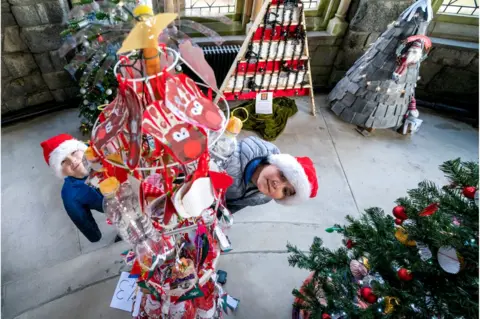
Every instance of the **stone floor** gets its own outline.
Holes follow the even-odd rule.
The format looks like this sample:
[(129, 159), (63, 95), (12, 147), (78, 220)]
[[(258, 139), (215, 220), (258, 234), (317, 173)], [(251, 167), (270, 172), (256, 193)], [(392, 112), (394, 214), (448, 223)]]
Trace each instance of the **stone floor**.
[[(306, 98), (296, 99), (300, 110), (289, 122), (286, 129), (276, 142), (282, 151), (294, 155), (310, 156), (316, 164), (320, 188), (316, 198), (294, 209), (271, 203), (262, 207), (248, 208), (235, 215), (235, 222), (229, 234), (235, 250), (221, 258), (220, 267), (228, 272), (227, 290), (242, 301), (236, 318), (290, 318), (292, 297), (291, 290), (299, 286), (306, 273), (288, 266), (285, 243), (290, 242), (307, 250), (314, 236), (320, 236), (328, 247), (333, 248), (340, 246), (340, 237), (324, 232), (325, 228), (335, 223), (342, 223), (347, 214), (355, 215), (365, 208), (378, 206), (390, 212), (396, 198), (405, 195), (407, 189), (415, 187), (418, 182), (427, 179), (443, 184), (445, 180), (438, 167), (443, 161), (459, 157), (465, 160), (478, 160), (478, 131), (466, 124), (452, 120), (428, 110), (420, 110), (424, 122), (419, 132), (413, 136), (402, 136), (392, 131), (380, 130), (367, 139), (356, 132), (352, 126), (337, 119), (325, 106), (325, 96), (317, 96), (316, 101), (319, 113), (315, 119), (308, 114), (309, 105)], [(44, 163), (39, 143), (52, 135), (63, 132), (76, 134), (78, 122), (76, 110), (68, 110), (2, 128), (2, 313), (5, 318), (64, 318), (68, 311), (70, 318), (129, 318), (127, 313), (111, 309), (109, 305), (120, 269), (119, 254), (127, 247), (125, 243), (112, 244), (115, 231), (104, 222), (102, 214), (94, 213), (105, 237), (98, 243), (90, 244), (75, 228), (64, 211), (59, 194), (61, 184)]]

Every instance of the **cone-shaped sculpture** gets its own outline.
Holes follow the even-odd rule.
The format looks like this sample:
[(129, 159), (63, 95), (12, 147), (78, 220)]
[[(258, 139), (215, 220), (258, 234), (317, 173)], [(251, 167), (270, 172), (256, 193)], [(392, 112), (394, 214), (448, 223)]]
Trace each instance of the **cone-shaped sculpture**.
[(431, 45), (431, 41), (425, 36), (428, 25), (432, 17), (432, 10), (430, 0), (420, 0), (410, 6), (378, 39), (355, 63), (348, 71), (345, 76), (330, 93), (329, 100), (333, 112), (345, 121), (364, 128), (388, 128), (401, 126), (408, 108), (410, 101), (414, 94), (419, 72), (420, 64)]

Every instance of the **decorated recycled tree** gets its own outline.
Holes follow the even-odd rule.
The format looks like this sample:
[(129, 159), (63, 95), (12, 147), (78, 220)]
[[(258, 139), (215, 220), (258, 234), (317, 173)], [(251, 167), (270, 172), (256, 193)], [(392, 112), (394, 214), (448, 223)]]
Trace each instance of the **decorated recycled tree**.
[(315, 238), (310, 251), (306, 254), (289, 245), (288, 250), (293, 254), (288, 257), (290, 265), (313, 271), (299, 290), (295, 290), (294, 318), (459, 318), (478, 318), (479, 256), (478, 182), (479, 178), (478, 163), (464, 162), (457, 159), (443, 163), (440, 168), (452, 183), (441, 188), (428, 181), (421, 182), (418, 188), (408, 191), (408, 196), (397, 199), (397, 206), (393, 208), (393, 217), (376, 208), (367, 209), (359, 218), (347, 217), (349, 224), (345, 226), (336, 225), (325, 230), (330, 233), (335, 231), (343, 235), (346, 247), (333, 250), (324, 247), (321, 238)]
[(69, 14), (68, 26), (62, 33), (64, 42), (59, 51), (61, 56), (66, 56), (71, 61), (64, 67), (78, 83), (80, 87), (80, 95), (79, 116), (81, 120), (80, 130), (84, 134), (89, 134), (101, 110), (101, 106), (110, 103), (116, 95), (118, 84), (113, 72), (113, 68), (118, 59), (116, 53), (125, 37), (133, 26), (133, 17), (131, 13), (136, 4), (134, 0), (121, 1), (111, 0), (98, 2), (87, 0), (73, 1), (73, 7)]
[[(138, 291), (133, 317), (140, 319), (156, 318), (183, 319), (207, 319), (218, 318), (238, 307), (238, 301), (227, 294), (222, 287), (223, 281), (215, 276), (220, 253), (229, 249), (230, 244), (223, 231), (232, 224), (232, 216), (225, 206), (225, 192), (234, 180), (225, 172), (211, 164), (212, 150), (222, 138), (229, 119), (229, 106), (223, 97), (218, 100), (225, 112), (213, 101), (214, 93), (219, 95), (213, 71), (206, 62), (201, 52), (188, 41), (178, 42), (175, 50), (169, 46), (170, 37), (164, 37), (165, 32), (170, 32), (177, 15), (173, 13), (154, 14), (150, 5), (138, 4), (131, 13), (135, 18), (135, 22), (126, 35), (118, 35), (123, 39), (114, 54), (119, 58), (112, 69), (118, 86), (109, 103), (100, 109), (100, 113), (94, 122), (89, 145), (84, 155), (84, 166), (90, 170), (86, 183), (98, 185), (104, 197), (103, 205), (107, 222), (113, 225), (125, 242), (131, 245), (131, 249), (123, 252), (126, 264), (131, 265), (130, 278), (137, 278)], [(197, 83), (183, 73), (175, 72), (179, 63), (189, 66), (204, 83)], [(104, 38), (113, 32), (100, 34)]]
[[(111, 102), (116, 95), (118, 86), (117, 78), (114, 74), (114, 67), (118, 61), (117, 51), (133, 27), (145, 16), (152, 14), (146, 10), (135, 11), (137, 4), (147, 4), (150, 8), (152, 1), (144, 0), (140, 1), (134, 0), (106, 0), (102, 1), (86, 0), (77, 0), (72, 2), (73, 7), (69, 14), (68, 26), (62, 33), (64, 42), (59, 51), (60, 56), (65, 56), (70, 60), (65, 68), (78, 83), (80, 87), (80, 95), (79, 116), (81, 120), (80, 130), (84, 134), (90, 133), (103, 107)], [(158, 44), (162, 44), (181, 53), (189, 65), (195, 72), (202, 71), (202, 80), (216, 88), (214, 76), (212, 71), (204, 67), (206, 63), (201, 48), (193, 44), (188, 36), (177, 28), (180, 23), (178, 19), (174, 21), (158, 35)], [(221, 44), (221, 37), (214, 31), (194, 21), (182, 19), (182, 27), (194, 30), (209, 38), (217, 44)], [(177, 73), (182, 70), (182, 62), (176, 66)], [(224, 17), (218, 17), (222, 22), (229, 23), (228, 19)]]
[(374, 129), (379, 128), (399, 128), (404, 124), (405, 130), (400, 131), (404, 134), (417, 131), (422, 122), (419, 117), (414, 96), (421, 62), (425, 59), (427, 53), (431, 47), (431, 40), (425, 36), (429, 23), (433, 17), (433, 13), (430, 0), (418, 0), (402, 13), (396, 22), (391, 24), (388, 28), (355, 63), (330, 93), (329, 98), (332, 111), (342, 119), (358, 126), (360, 132), (366, 135)]

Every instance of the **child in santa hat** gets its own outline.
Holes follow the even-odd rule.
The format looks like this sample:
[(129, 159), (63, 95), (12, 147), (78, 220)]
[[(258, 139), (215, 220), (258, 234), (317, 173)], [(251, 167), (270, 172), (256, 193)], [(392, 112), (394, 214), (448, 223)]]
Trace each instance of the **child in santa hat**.
[(251, 206), (265, 204), (273, 199), (278, 203), (285, 205), (293, 205), (316, 196), (318, 188), (316, 170), (310, 158), (306, 157), (294, 157), (288, 154), (281, 154), (278, 148), (271, 143), (262, 140), (257, 137), (248, 137), (239, 142), (235, 151), (226, 164), (226, 172), (235, 179), (233, 185), (229, 187), (226, 194), (227, 208), (233, 213), (247, 206)]
[(67, 134), (60, 134), (41, 143), (43, 150), (45, 161), (54, 171), (58, 177), (65, 178), (61, 194), (65, 209), (73, 222), (90, 242), (96, 242), (100, 240), (102, 235), (96, 222), (92, 215), (91, 209), (98, 211), (103, 213), (103, 196), (98, 190), (90, 186), (85, 183), (88, 173), (87, 169), (83, 166), (83, 157), (84, 153), (87, 148), (86, 144), (73, 138), (73, 137)]

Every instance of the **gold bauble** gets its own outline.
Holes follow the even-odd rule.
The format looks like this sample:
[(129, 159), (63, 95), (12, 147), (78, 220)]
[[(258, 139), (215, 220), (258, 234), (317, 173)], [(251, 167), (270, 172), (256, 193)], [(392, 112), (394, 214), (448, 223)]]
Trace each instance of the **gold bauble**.
[(408, 238), (408, 235), (406, 231), (403, 227), (398, 227), (395, 233), (395, 236), (398, 241), (405, 245), (410, 246), (415, 246), (416, 244), (417, 243), (413, 240), (409, 240)]

